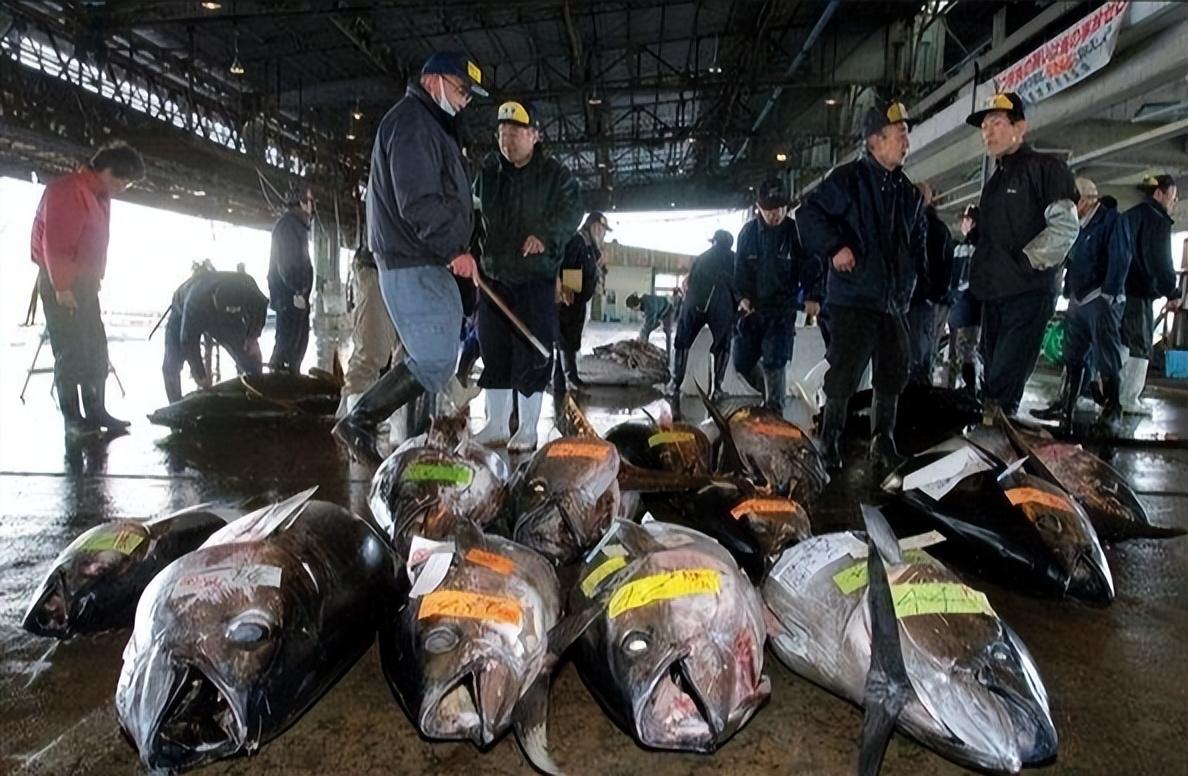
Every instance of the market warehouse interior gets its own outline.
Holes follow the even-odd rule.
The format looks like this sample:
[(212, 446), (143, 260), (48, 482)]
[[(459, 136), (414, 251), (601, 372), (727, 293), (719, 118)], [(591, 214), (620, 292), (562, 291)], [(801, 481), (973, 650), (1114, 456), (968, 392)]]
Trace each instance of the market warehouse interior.
[(1188, 319), (1180, 309), (1188, 272), (1188, 214), (1178, 192), (1188, 170), (1188, 6), (1174, 2), (862, 2), (858, 0), (573, 2), (11, 2), (0, 8), (0, 638), (0, 770), (17, 773), (360, 773), (384, 770), (598, 773), (1178, 773), (1184, 766), (1188, 543)]

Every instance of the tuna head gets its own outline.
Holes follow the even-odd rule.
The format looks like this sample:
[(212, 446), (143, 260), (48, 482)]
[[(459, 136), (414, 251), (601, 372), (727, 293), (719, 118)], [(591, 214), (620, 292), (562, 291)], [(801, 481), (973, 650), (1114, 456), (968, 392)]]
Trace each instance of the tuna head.
[(762, 675), (764, 627), (756, 593), (739, 571), (699, 553), (678, 549), (652, 555), (635, 575), (610, 598), (607, 611), (605, 648), (611, 674), (628, 709), (623, 710), (633, 725), (638, 740), (645, 746), (661, 749), (711, 752), (737, 731), (766, 700), (770, 691), (768, 678)]
[(250, 752), (281, 729), (299, 710), (292, 701), (301, 683), (276, 681), (282, 672), (304, 675), (301, 655), (316, 655), (318, 634), (313, 612), (304, 602), (315, 598), (315, 584), (292, 555), (274, 544), (244, 543), (205, 547), (171, 564), (150, 583), (138, 606), (133, 634), (126, 648), (115, 700), (121, 724), (149, 768), (187, 769), (243, 751)]
[(147, 582), (138, 566), (146, 557), (152, 544), (150, 533), (143, 523), (131, 520), (118, 520), (91, 528), (78, 537), (58, 555), (49, 574), (32, 598), (23, 620), (23, 628), (37, 635), (64, 639), (78, 633), (126, 626), (138, 592)]

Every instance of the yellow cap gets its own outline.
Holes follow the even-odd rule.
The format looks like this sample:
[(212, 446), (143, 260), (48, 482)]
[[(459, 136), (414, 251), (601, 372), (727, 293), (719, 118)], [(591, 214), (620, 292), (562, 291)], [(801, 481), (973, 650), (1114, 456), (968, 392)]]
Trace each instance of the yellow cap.
[(522, 103), (514, 101), (508, 101), (499, 106), (498, 113), (498, 121), (515, 123), (527, 127), (529, 127), (533, 125), (529, 112)]
[(910, 121), (910, 117), (904, 104), (897, 101), (892, 101), (888, 106), (886, 112), (888, 123), (892, 124), (906, 121)]

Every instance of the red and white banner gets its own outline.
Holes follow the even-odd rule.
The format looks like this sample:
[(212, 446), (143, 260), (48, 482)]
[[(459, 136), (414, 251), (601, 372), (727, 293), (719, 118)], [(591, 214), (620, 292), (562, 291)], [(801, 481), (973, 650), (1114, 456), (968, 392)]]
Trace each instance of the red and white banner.
[(1116, 45), (1121, 24), (1130, 4), (1127, 0), (1106, 3), (1062, 33), (1001, 73), (995, 80), (998, 92), (1016, 92), (1027, 104), (1034, 104), (1079, 82), (1105, 66), (1110, 60)]

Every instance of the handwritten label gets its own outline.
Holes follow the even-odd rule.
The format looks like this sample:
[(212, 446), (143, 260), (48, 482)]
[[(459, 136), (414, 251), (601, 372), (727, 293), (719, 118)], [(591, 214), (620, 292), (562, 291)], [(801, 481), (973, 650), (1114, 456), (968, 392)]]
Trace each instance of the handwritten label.
[(129, 556), (145, 539), (144, 535), (125, 528), (113, 531), (103, 525), (100, 531), (81, 537), (78, 549), (84, 552), (94, 552), (113, 551)]
[(422, 598), (418, 611), (418, 620), (437, 616), (484, 621), (512, 625), (520, 625), (522, 612), (519, 602), (511, 598), (492, 596), (456, 590), (436, 590)]
[(628, 611), (658, 602), (697, 595), (718, 594), (720, 587), (720, 575), (712, 569), (682, 569), (654, 575), (635, 580), (620, 587), (611, 598), (608, 607), (609, 618), (613, 619)]
[(503, 575), (510, 575), (516, 570), (516, 564), (511, 559), (485, 550), (477, 549), (469, 549), (465, 557), (468, 561), (487, 568)]
[(689, 432), (673, 431), (657, 432), (648, 438), (648, 444), (649, 448), (653, 448), (660, 445), (669, 444), (677, 444), (690, 443), (695, 440), (695, 436)]
[[(851, 565), (835, 574), (833, 578), (836, 585), (842, 593), (848, 595), (868, 584), (868, 568), (867, 561)], [(904, 553), (903, 558), (906, 563), (932, 563), (932, 558), (921, 550), (912, 550)]]
[(895, 606), (897, 619), (921, 615), (950, 614), (981, 614), (989, 616), (996, 616), (984, 594), (959, 583), (934, 582), (932, 583), (908, 583), (891, 585), (891, 591)]
[(596, 441), (563, 440), (550, 443), (547, 447), (546, 458), (580, 458), (594, 460), (602, 460), (608, 457), (611, 448), (609, 444)]
[(592, 596), (607, 577), (626, 566), (626, 557), (619, 555), (612, 555), (596, 567), (581, 583), (580, 587), (584, 595), (588, 598)]
[(473, 476), (473, 471), (465, 464), (416, 462), (409, 466), (402, 475), (402, 480), (416, 482), (446, 483), (458, 487), (465, 487), (471, 483)]
[(796, 505), (791, 501), (780, 499), (753, 498), (742, 502), (731, 509), (731, 516), (737, 520), (748, 514), (790, 514), (796, 512)]
[(258, 587), (268, 587), (279, 588), (282, 576), (282, 569), (276, 566), (257, 564), (248, 564), (240, 566), (216, 566), (182, 578), (176, 584), (173, 590), (173, 595), (179, 597), (192, 597), (198, 600), (214, 602), (235, 592), (251, 590)]
[(769, 578), (790, 591), (799, 592), (822, 570), (846, 556), (856, 557), (866, 551), (866, 544), (849, 532), (844, 532), (812, 537), (784, 551), (770, 573)]
[(1032, 487), (1021, 487), (1010, 489), (1004, 492), (1012, 505), (1025, 507), (1029, 504), (1038, 504), (1062, 512), (1074, 512), (1073, 508), (1064, 497)]

